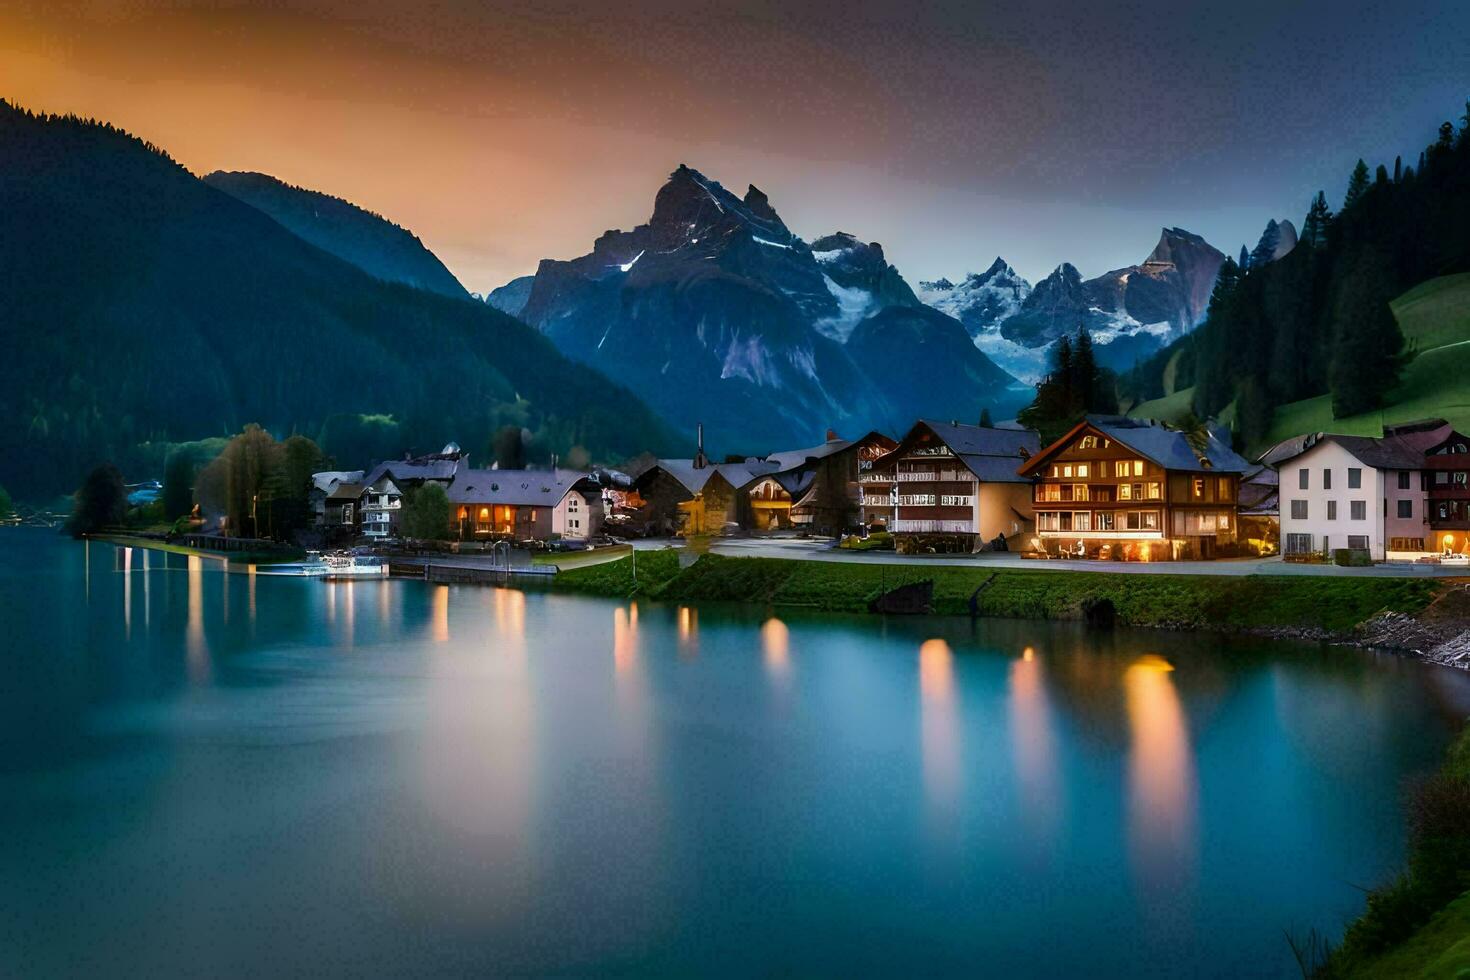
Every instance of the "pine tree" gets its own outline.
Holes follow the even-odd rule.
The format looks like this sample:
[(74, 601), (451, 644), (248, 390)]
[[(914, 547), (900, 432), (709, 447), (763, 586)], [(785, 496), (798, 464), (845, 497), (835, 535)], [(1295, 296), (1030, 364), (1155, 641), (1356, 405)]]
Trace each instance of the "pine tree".
[(1326, 202), (1324, 192), (1320, 191), (1311, 204), (1304, 222), (1300, 240), (1309, 244), (1313, 248), (1319, 250), (1324, 249), (1328, 243), (1328, 234), (1333, 216)]
[(1245, 245), (1242, 244), (1240, 251), (1237, 269), (1244, 271), (1249, 269), (1251, 262), (1251, 257)]
[(1392, 181), (1396, 184), (1401, 183), (1403, 176), (1402, 157), (1396, 155)]
[(1376, 168), (1374, 179), (1374, 186), (1385, 185), (1389, 182), (1389, 178), (1387, 170), (1385, 166), (1381, 164)]
[(1268, 223), (1255, 249), (1249, 257), (1248, 265), (1243, 263), (1240, 269), (1253, 268), (1259, 268), (1268, 264), (1273, 260), (1275, 252), (1280, 239), (1279, 225), (1273, 218)]
[(1358, 202), (1369, 187), (1369, 171), (1364, 161), (1360, 157), (1352, 173), (1344, 198), (1342, 210), (1346, 211), (1351, 208)]
[(1080, 414), (1093, 410), (1097, 400), (1098, 370), (1090, 334), (1084, 325), (1079, 325), (1077, 336), (1073, 349), (1071, 380), (1069, 386), (1069, 395), (1073, 413)]
[(1377, 252), (1365, 250), (1357, 257), (1333, 308), (1334, 329), (1329, 376), (1334, 418), (1342, 418), (1379, 408), (1386, 394), (1396, 385), (1401, 362), (1403, 337), (1388, 302), (1396, 293), (1387, 261)]

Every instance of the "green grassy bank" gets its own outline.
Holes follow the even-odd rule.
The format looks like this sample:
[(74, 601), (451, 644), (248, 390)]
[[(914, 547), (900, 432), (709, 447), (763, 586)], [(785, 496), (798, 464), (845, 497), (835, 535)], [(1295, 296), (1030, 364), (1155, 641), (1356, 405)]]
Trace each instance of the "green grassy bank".
[(1076, 619), (1087, 600), (1110, 599), (1122, 624), (1176, 628), (1241, 630), (1273, 628), (1316, 629), (1342, 634), (1381, 611), (1416, 612), (1432, 601), (1440, 586), (1429, 580), (1311, 576), (1216, 576), (1013, 570), (940, 566), (904, 566), (707, 555), (680, 570), (676, 551), (639, 552), (635, 587), (631, 558), (561, 572), (554, 585), (559, 590), (623, 598), (636, 596), (680, 602), (735, 601), (859, 613), (883, 590), (926, 579), (934, 582), (934, 607), (937, 614), (968, 615), (976, 588), (979, 613), (990, 618)]
[(1470, 731), (1468, 727), (1451, 747), (1442, 770), (1414, 791), (1408, 808), (1410, 831), (1409, 852), (1404, 872), (1391, 883), (1370, 893), (1365, 913), (1349, 927), (1340, 946), (1333, 950), (1316, 972), (1317, 977), (1374, 980), (1397, 978), (1453, 978), (1470, 976)]

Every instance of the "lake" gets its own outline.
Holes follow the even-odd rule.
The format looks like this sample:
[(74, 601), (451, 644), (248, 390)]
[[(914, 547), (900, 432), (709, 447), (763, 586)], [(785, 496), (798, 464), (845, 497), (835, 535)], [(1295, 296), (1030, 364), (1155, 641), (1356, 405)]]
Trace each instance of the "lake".
[(548, 973), (875, 974), (1296, 976), (1284, 931), (1338, 933), (1402, 859), (1404, 787), (1433, 768), (1470, 704), (1470, 675), (1383, 655), (1309, 645), (1143, 630), (1091, 635), (1073, 624), (861, 617), (619, 602), (505, 589), (392, 581), (341, 583), (224, 573), (221, 561), (68, 542), (42, 530), (4, 529), (0, 547), (0, 975)]

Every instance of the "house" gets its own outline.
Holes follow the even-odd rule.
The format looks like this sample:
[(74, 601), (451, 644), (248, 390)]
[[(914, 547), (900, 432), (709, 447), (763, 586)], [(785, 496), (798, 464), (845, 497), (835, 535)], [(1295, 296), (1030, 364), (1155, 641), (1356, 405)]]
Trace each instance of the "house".
[[(309, 505), (312, 511), (314, 525), (326, 528), (340, 528), (344, 526), (355, 526), (355, 506), (361, 494), (365, 470), (349, 471), (325, 471), (312, 474), (312, 486), (308, 494)], [(344, 507), (348, 510), (344, 519)]]
[(446, 488), (453, 480), (460, 469), (469, 467), (469, 454), (461, 450), (456, 443), (450, 442), (440, 452), (417, 456), (406, 456), (401, 460), (390, 460), (381, 462), (371, 469), (362, 480), (364, 485), (372, 485), (386, 475), (401, 489), (406, 492), (428, 483), (437, 483)]
[(870, 527), (882, 527), (895, 534), (920, 539), (947, 550), (977, 550), (998, 537), (1012, 537), (1025, 531), (1031, 520), (1031, 478), (1018, 474), (1018, 468), (1039, 451), (1039, 436), (1035, 431), (1017, 428), (992, 428), (921, 419), (891, 450), (872, 460), (865, 469), (859, 462), (862, 518)]
[(1280, 550), (1279, 479), (1277, 471), (1271, 466), (1258, 462), (1242, 476), (1238, 496), (1238, 540), (1245, 543), (1250, 551), (1257, 554), (1272, 554)]
[(643, 506), (640, 516), (651, 533), (717, 534), (731, 527), (748, 528), (781, 520), (789, 512), (792, 502), (790, 490), (774, 477), (780, 465), (753, 457), (713, 464), (704, 453), (702, 425), (698, 429), (696, 456), (690, 459), (656, 459), (633, 480), (633, 489)]
[(1090, 557), (1147, 560), (1214, 557), (1221, 546), (1236, 544), (1239, 484), (1251, 466), (1213, 433), (1186, 433), (1151, 421), (1117, 416), (1087, 416), (1058, 440), (1025, 462), (1018, 473), (1034, 483), (1032, 499), (1035, 510), (1037, 543), (1048, 553)]
[(1280, 477), (1282, 550), (1288, 555), (1324, 554), (1343, 548), (1366, 550), (1374, 560), (1411, 559), (1465, 544), (1455, 532), (1470, 528), (1465, 508), (1470, 496), (1464, 484), (1470, 460), (1457, 458), (1468, 441), (1441, 418), (1385, 426), (1382, 438), (1319, 433), (1300, 437), (1285, 450), (1269, 452)]
[(602, 487), (586, 475), (575, 471), (552, 471), (460, 468), (446, 491), (451, 507), (451, 535), (461, 540), (485, 540), (496, 539), (548, 541), (554, 537), (584, 541), (600, 532), (603, 516)]
[[(752, 509), (758, 527), (795, 527), (827, 534), (836, 534), (860, 520), (862, 496), (859, 475), (864, 466), (895, 448), (898, 443), (881, 432), (873, 431), (857, 440), (843, 440), (829, 429), (824, 443), (810, 448), (771, 454), (764, 459), (777, 467), (775, 473), (757, 482), (751, 489)], [(768, 506), (766, 522), (762, 522), (763, 505)], [(785, 503), (767, 505), (766, 501), (781, 501)]]
[(371, 539), (382, 539), (398, 536), (403, 494), (390, 476), (384, 474), (361, 488), (357, 504), (358, 521), (361, 534)]

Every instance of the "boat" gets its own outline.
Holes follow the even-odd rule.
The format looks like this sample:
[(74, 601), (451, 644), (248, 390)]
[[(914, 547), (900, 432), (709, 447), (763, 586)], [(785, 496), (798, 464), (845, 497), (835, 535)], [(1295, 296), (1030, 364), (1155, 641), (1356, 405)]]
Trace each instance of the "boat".
[(388, 571), (388, 566), (375, 556), (349, 553), (335, 553), (324, 556), (322, 560), (325, 570), (322, 575), (329, 580), (340, 579), (351, 579), (365, 577), (384, 577)]
[(292, 562), (261, 564), (255, 566), (255, 574), (295, 577), (321, 577), (327, 574), (328, 567), (321, 555), (316, 552), (308, 552), (306, 560), (298, 562)]

